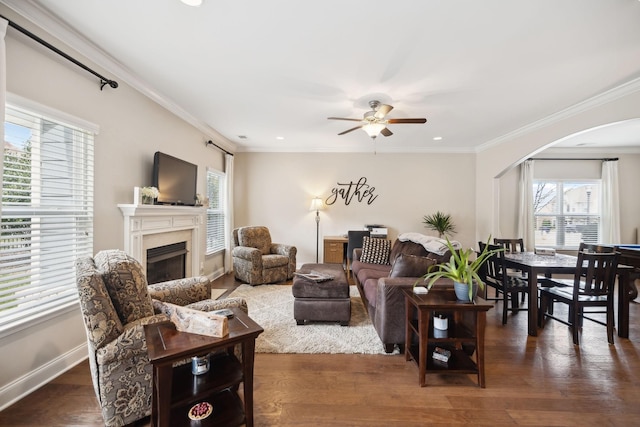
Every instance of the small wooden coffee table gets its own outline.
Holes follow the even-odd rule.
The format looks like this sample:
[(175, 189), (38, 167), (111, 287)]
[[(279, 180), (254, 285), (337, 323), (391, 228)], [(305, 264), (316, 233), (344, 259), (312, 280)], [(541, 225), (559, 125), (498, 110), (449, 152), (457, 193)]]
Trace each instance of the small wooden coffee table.
[[(161, 427), (188, 426), (193, 424), (188, 415), (189, 410), (195, 403), (208, 402), (214, 407), (210, 416), (197, 422), (199, 426), (229, 426), (245, 424), (249, 427), (253, 426), (253, 379), (255, 340), (264, 329), (257, 324), (241, 309), (233, 308), (234, 316), (229, 322), (229, 336), (218, 338), (177, 331), (171, 322), (144, 325), (149, 358), (153, 366), (153, 392), (151, 425)], [(173, 368), (173, 364), (195, 356), (202, 356), (215, 351), (211, 358), (210, 370), (205, 374), (195, 375), (191, 374), (191, 363)], [(241, 344), (242, 360), (238, 360), (234, 353), (235, 344)], [(237, 390), (241, 381), (243, 385), (243, 400), (238, 395)]]
[[(419, 383), (423, 388), (426, 384), (426, 374), (437, 373), (448, 373), (477, 374), (478, 384), (481, 388), (485, 388), (484, 361), (484, 333), (486, 321), (486, 312), (494, 306), (479, 297), (472, 303), (466, 303), (457, 300), (453, 288), (446, 287), (440, 288), (434, 287), (426, 294), (415, 294), (412, 288), (401, 289), (405, 296), (406, 306), (406, 328), (405, 357), (407, 361), (413, 360), (419, 367)], [(446, 314), (448, 319), (448, 328), (445, 336), (439, 334), (436, 338), (431, 320), (435, 312), (439, 314)], [(447, 363), (440, 363), (432, 358), (432, 354), (436, 346), (450, 350), (452, 355)], [(418, 337), (418, 345), (414, 344), (413, 336)], [(470, 356), (475, 348), (475, 362)]]

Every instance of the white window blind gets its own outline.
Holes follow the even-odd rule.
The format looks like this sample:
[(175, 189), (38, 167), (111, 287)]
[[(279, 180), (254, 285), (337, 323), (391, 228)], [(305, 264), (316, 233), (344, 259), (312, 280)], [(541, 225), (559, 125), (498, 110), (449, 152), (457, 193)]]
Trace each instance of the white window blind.
[(208, 199), (207, 214), (207, 237), (206, 250), (207, 254), (222, 251), (225, 247), (225, 232), (224, 228), (225, 224), (225, 181), (226, 177), (224, 173), (211, 169), (207, 169), (207, 195)]
[(577, 249), (581, 243), (600, 243), (601, 213), (601, 180), (535, 180), (533, 186), (535, 226), (535, 247), (552, 247), (564, 249)]
[(56, 310), (77, 301), (74, 260), (82, 256), (93, 254), (93, 133), (28, 110), (7, 105), (5, 119), (5, 140), (3, 154), (2, 200), (0, 210), (0, 331)]

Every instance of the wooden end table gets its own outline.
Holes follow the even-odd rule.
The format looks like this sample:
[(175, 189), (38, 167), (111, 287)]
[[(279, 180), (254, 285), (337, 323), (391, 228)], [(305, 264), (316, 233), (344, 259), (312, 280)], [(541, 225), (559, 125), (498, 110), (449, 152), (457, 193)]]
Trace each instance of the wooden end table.
[[(153, 366), (153, 391), (151, 425), (159, 427), (189, 426), (193, 423), (188, 416), (188, 411), (194, 404), (205, 401), (213, 405), (213, 411), (210, 416), (197, 422), (199, 426), (232, 426), (244, 424), (248, 427), (253, 426), (253, 379), (255, 339), (264, 330), (239, 308), (233, 308), (234, 316), (229, 322), (229, 336), (219, 338), (177, 331), (171, 322), (144, 325), (149, 358)], [(209, 370), (206, 374), (192, 375), (190, 357), (201, 356), (212, 353)], [(242, 360), (238, 359), (233, 352), (235, 344), (241, 344)], [(172, 364), (189, 358), (189, 363), (174, 368)], [(243, 383), (243, 400), (237, 393), (240, 383)]]
[[(484, 333), (486, 322), (486, 312), (494, 306), (478, 296), (473, 304), (458, 301), (452, 288), (448, 287), (439, 288), (434, 287), (426, 294), (415, 294), (412, 288), (406, 288), (402, 289), (405, 296), (406, 306), (406, 328), (405, 357), (407, 361), (413, 360), (419, 367), (419, 383), (422, 388), (426, 385), (426, 374), (443, 373), (477, 374), (478, 384), (481, 388), (485, 388), (484, 361)], [(442, 334), (435, 334), (431, 319), (436, 312), (440, 314), (446, 314), (448, 319), (448, 327), (446, 335)], [(447, 363), (439, 362), (433, 359), (432, 354), (436, 346), (450, 350), (452, 355)], [(470, 356), (475, 348), (475, 362)], [(417, 337), (418, 344), (414, 344), (414, 337)]]

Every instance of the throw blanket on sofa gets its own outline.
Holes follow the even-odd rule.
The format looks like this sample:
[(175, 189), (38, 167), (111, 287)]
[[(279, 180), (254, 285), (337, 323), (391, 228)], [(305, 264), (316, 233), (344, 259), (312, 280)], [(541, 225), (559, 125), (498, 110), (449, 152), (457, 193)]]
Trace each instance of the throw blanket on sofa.
[[(429, 252), (435, 253), (442, 256), (447, 252), (448, 248), (445, 240), (437, 237), (424, 235), (420, 233), (412, 232), (403, 233), (398, 236), (398, 240), (403, 241), (410, 241), (421, 245)], [(457, 250), (461, 249), (462, 245), (457, 241), (450, 241), (453, 247)]]

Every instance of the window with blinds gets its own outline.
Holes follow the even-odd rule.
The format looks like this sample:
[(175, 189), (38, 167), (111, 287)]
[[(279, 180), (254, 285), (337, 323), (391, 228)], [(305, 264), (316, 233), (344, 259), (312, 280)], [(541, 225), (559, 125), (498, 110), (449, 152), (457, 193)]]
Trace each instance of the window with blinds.
[(5, 138), (3, 153), (2, 199), (0, 210), (0, 331), (60, 309), (77, 301), (74, 262), (80, 256), (93, 255), (93, 133), (29, 110), (6, 105)]
[(581, 242), (588, 243), (596, 243), (600, 242), (601, 202), (601, 180), (578, 181), (574, 180), (538, 180), (533, 183), (534, 211), (535, 221), (534, 230), (536, 247), (551, 247), (563, 249), (577, 249)]
[(208, 200), (207, 215), (207, 224), (206, 253), (210, 254), (224, 250), (225, 246), (225, 199), (225, 182), (226, 176), (224, 173), (211, 169), (207, 169), (207, 183), (206, 188)]

